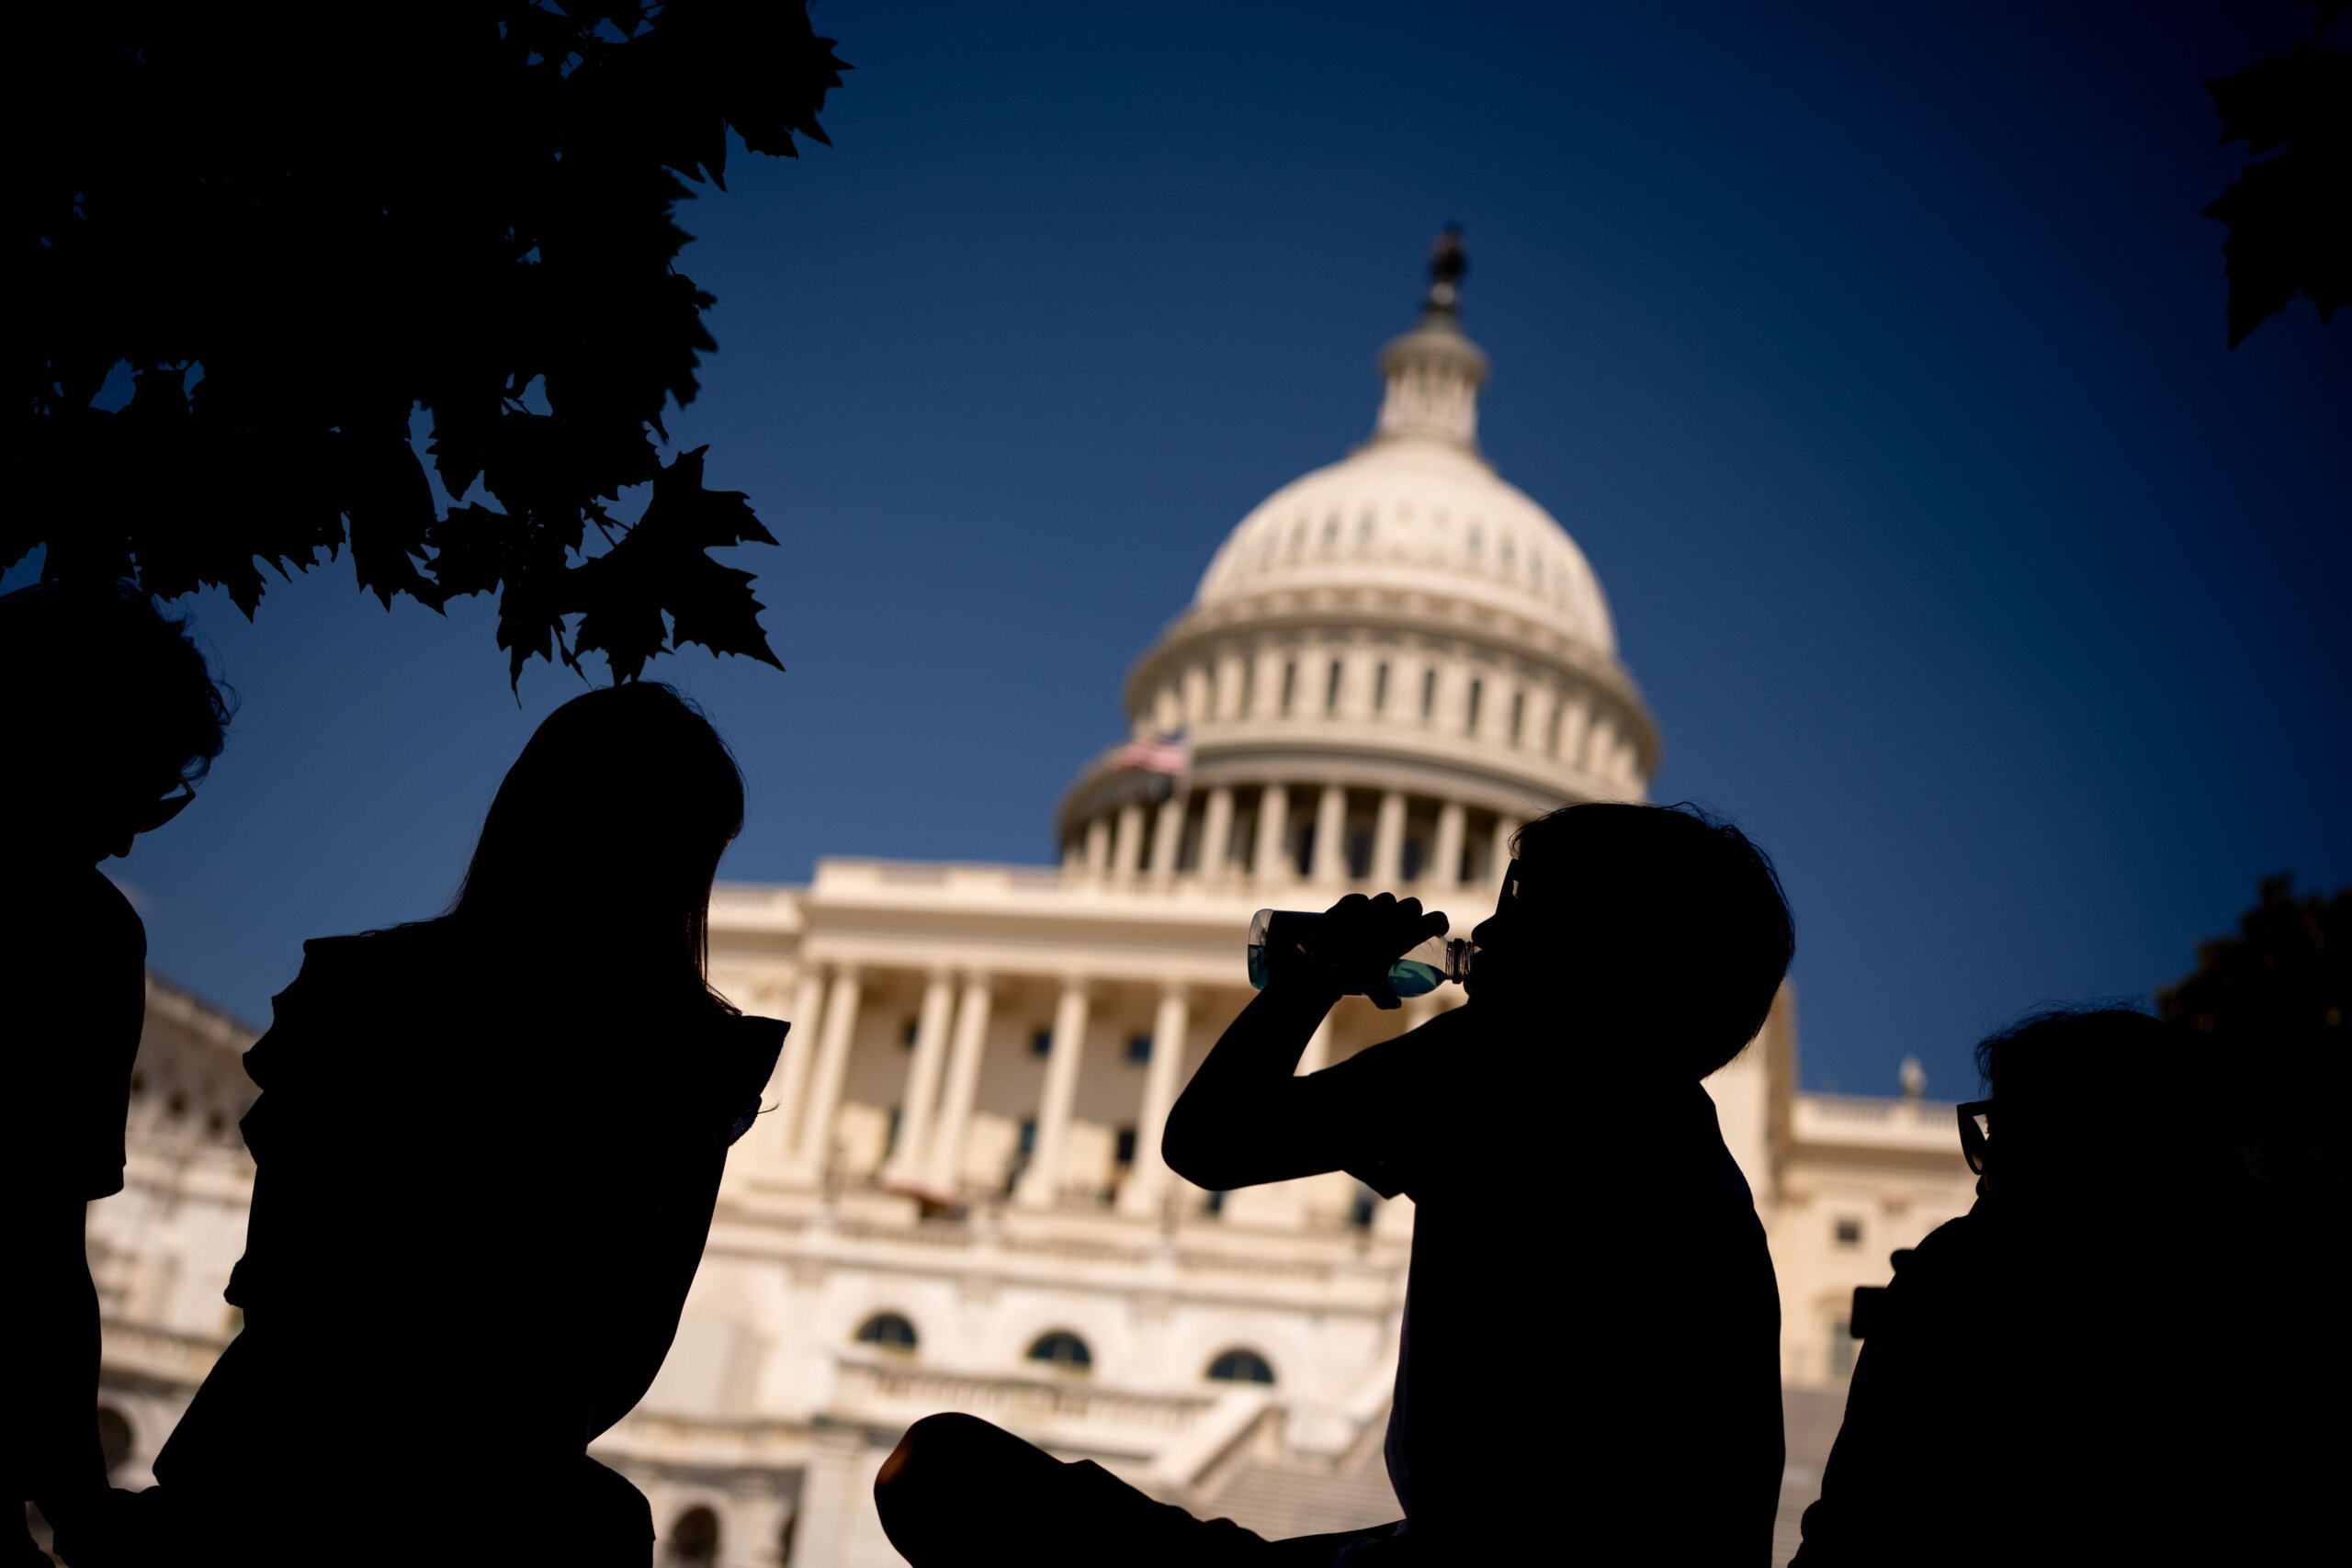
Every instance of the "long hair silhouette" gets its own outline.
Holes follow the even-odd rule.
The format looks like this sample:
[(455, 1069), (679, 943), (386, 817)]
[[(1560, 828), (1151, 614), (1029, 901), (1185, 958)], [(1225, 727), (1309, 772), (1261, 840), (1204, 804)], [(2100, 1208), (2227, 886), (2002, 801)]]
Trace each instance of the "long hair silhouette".
[(589, 692), (562, 705), (540, 726), (498, 787), (458, 891), (441, 919), (471, 933), (496, 933), (496, 941), (565, 949), (579, 962), (637, 961), (656, 983), (677, 978), (707, 991), (707, 896), (720, 857), (743, 823), (746, 794), (739, 766), (721, 738), (695, 705), (663, 683), (638, 682)]

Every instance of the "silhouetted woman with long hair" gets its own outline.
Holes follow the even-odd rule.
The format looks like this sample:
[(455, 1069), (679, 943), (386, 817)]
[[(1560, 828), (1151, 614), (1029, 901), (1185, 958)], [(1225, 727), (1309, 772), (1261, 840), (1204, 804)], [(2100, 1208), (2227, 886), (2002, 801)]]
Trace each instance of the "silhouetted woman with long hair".
[(665, 686), (636, 684), (581, 695), (542, 724), (496, 793), (457, 900), (439, 919), (359, 936), (313, 941), (246, 1068), (264, 1092), (243, 1126), (258, 1168), (247, 1248), (226, 1293), (243, 1324), (157, 1462), (159, 1522), (187, 1561), (322, 1562), (533, 1562), (582, 1567), (650, 1562), (653, 1529), (645, 1499), (584, 1449), (638, 1403), (666, 1355), (706, 1238), (728, 1145), (749, 1126), (786, 1026), (740, 1015), (705, 982), (707, 897), (719, 856), (741, 826), (744, 793), (737, 767), (711, 725)]

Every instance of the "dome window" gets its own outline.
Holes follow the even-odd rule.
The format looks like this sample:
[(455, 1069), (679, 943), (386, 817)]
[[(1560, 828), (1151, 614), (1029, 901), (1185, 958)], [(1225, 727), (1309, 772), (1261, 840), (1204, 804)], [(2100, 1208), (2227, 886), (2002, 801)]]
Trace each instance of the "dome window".
[(1499, 563), (1502, 570), (1507, 575), (1515, 570), (1516, 563), (1515, 542), (1507, 536), (1502, 542), (1499, 552)]
[(870, 1316), (857, 1331), (855, 1337), (858, 1343), (873, 1345), (887, 1350), (902, 1353), (912, 1353), (919, 1346), (919, 1337), (912, 1324), (900, 1314), (885, 1312)]
[(1341, 521), (1340, 514), (1336, 511), (1327, 517), (1323, 531), (1323, 543), (1328, 547), (1335, 544), (1340, 535)]
[(1483, 550), (1483, 534), (1481, 529), (1474, 524), (1469, 531), (1466, 543), (1468, 555), (1475, 560), (1481, 558)]
[(1079, 1373), (1090, 1371), (1091, 1364), (1091, 1349), (1082, 1338), (1069, 1330), (1056, 1330), (1039, 1337), (1029, 1348), (1026, 1357), (1029, 1361), (1044, 1363), (1062, 1371)]
[(1375, 530), (1374, 513), (1368, 510), (1362, 514), (1359, 522), (1358, 537), (1360, 542), (1368, 543), (1373, 539)]
[(1270, 1364), (1256, 1352), (1244, 1348), (1233, 1348), (1221, 1353), (1212, 1360), (1205, 1372), (1206, 1379), (1213, 1382), (1272, 1385), (1276, 1381)]

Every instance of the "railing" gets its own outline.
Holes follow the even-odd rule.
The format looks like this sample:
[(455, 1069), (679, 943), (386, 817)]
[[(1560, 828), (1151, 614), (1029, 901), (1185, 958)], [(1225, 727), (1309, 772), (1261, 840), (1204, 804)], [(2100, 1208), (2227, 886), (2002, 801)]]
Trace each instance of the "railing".
[(1832, 1144), (1853, 1141), (1866, 1145), (1923, 1150), (1948, 1149), (1956, 1163), (1960, 1156), (1953, 1102), (1806, 1093), (1796, 1096), (1791, 1109), (1792, 1130), (1800, 1142)]
[(173, 1332), (108, 1318), (101, 1325), (102, 1363), (108, 1371), (132, 1374), (169, 1384), (192, 1388), (205, 1379), (225, 1348), (226, 1340)]
[(956, 1410), (1014, 1427), (1035, 1427), (1044, 1423), (1068, 1423), (1160, 1437), (1189, 1430), (1216, 1402), (1211, 1396), (1154, 1394), (1097, 1387), (1075, 1376), (1066, 1379), (1002, 1378), (838, 1355), (834, 1411), (846, 1416), (902, 1420), (938, 1410)]

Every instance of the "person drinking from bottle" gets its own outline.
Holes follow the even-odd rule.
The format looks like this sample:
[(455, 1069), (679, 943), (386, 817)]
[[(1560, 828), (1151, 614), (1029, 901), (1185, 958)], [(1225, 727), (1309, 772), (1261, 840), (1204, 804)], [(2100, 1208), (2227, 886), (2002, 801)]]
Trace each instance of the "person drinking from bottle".
[(1449, 925), (1413, 899), (1344, 897), (1286, 950), (1269, 949), (1267, 986), (1227, 1031), (1170, 1112), (1162, 1146), (1170, 1168), (1205, 1189), (1227, 1190), (1340, 1170), (1416, 1203), (1413, 1252), (1385, 1459), (1405, 1518), (1373, 1530), (1274, 1542), (1154, 1503), (1090, 1463), (1065, 1464), (972, 1416), (936, 1416), (913, 1427), (876, 1479), (884, 1527), (916, 1568), (964, 1558), (993, 1536), (1043, 1562), (1407, 1564), (1553, 1560), (1571, 1551), (1594, 1561), (1761, 1565), (1768, 1562), (1783, 1460), (1777, 1286), (1749, 1190), (1725, 1146), (1702, 1079), (1736, 1056), (1759, 1032), (1794, 948), (1791, 918), (1770, 860), (1736, 829), (1693, 808), (1608, 804), (1568, 807), (1520, 830), (1494, 916), (1476, 929), (1467, 1004), (1317, 1073), (1295, 1075), (1308, 1040), (1340, 997), (1359, 993), (1392, 1010), (1391, 962)]

